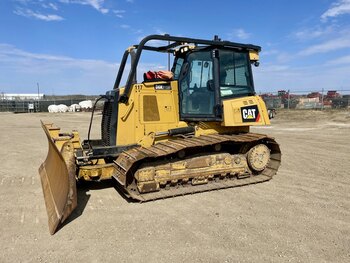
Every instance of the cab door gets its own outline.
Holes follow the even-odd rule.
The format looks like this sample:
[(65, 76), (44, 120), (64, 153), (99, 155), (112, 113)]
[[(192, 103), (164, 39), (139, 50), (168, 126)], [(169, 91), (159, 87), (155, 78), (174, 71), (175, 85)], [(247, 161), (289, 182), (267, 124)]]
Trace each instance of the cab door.
[(216, 102), (216, 98), (214, 84), (214, 63), (210, 49), (204, 51), (193, 51), (187, 55), (180, 74), (179, 79), (180, 105), (180, 116), (181, 120), (216, 120), (217, 118), (215, 112)]

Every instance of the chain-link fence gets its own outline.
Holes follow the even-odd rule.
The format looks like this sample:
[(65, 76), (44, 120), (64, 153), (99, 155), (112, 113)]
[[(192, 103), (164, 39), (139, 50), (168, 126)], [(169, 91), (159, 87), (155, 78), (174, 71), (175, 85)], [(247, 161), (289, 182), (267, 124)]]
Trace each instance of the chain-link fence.
[(50, 105), (58, 105), (63, 104), (69, 106), (74, 104), (78, 104), (84, 100), (90, 100), (94, 101), (98, 96), (87, 96), (79, 95), (75, 96), (73, 95), (71, 96), (46, 96), (45, 98), (38, 100), (34, 100), (22, 99), (19, 97), (15, 99), (6, 99), (4, 98), (0, 99), (0, 112), (13, 112), (17, 113), (28, 112), (47, 112)]
[(281, 90), (277, 92), (272, 92), (258, 93), (264, 100), (268, 108), (271, 109), (275, 108), (276, 109), (280, 108), (291, 109), (319, 109), (336, 108), (350, 108), (350, 90), (346, 90), (338, 91), (334, 90), (308, 91), (301, 91)]
[[(257, 92), (265, 101), (267, 108), (272, 109), (277, 109), (281, 108), (290, 109), (307, 109), (350, 108), (350, 90), (344, 90), (338, 91), (334, 90), (308, 91), (301, 91), (282, 90), (275, 92)], [(94, 101), (98, 96), (71, 95), (67, 96), (44, 96), (44, 98), (39, 100), (20, 99), (20, 97), (13, 99), (0, 98), (0, 112), (47, 112), (49, 105), (58, 105), (63, 104), (67, 106), (78, 103), (84, 100), (90, 100)]]

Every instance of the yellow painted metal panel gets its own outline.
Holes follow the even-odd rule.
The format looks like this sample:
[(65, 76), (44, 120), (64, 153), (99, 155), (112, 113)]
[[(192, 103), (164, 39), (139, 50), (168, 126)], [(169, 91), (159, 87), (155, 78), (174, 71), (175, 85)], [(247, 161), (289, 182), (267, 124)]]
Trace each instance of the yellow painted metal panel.
[[(162, 81), (156, 82), (147, 82), (140, 84), (135, 84), (133, 87), (127, 104), (120, 103), (118, 107), (119, 114), (118, 118), (117, 139), (117, 145), (123, 145), (139, 143), (141, 140), (145, 140), (145, 136), (154, 136), (154, 132), (160, 132), (179, 127), (187, 127), (186, 123), (179, 120), (178, 91), (178, 81), (172, 81), (170, 82)], [(148, 96), (156, 96), (159, 118), (145, 118), (149, 113), (148, 112), (154, 110), (154, 106), (144, 105), (145, 100), (143, 99)], [(167, 89), (163, 88), (168, 85)]]
[(266, 106), (263, 100), (258, 96), (251, 96), (249, 97), (239, 98), (235, 99), (231, 99), (223, 101), (224, 113), (222, 125), (225, 126), (248, 126), (267, 125), (271, 124), (269, 120)]

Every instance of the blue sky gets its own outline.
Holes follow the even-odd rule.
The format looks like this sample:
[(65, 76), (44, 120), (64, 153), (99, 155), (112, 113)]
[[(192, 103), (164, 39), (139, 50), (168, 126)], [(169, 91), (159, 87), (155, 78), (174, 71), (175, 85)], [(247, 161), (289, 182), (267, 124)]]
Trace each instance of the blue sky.
[[(217, 1), (195, 1), (87, 0), (0, 0), (0, 92), (11, 93), (37, 93), (37, 83), (40, 83), (40, 92), (47, 94), (102, 94), (112, 88), (120, 60), (125, 49), (132, 44), (136, 44), (146, 35), (168, 33), (172, 35), (211, 39), (217, 34), (224, 40), (261, 45), (260, 67), (254, 69), (256, 90), (260, 92), (287, 89), (295, 91), (304, 91), (325, 89), (350, 90), (350, 0), (327, 0), (289, 1), (285, 0)], [(140, 71), (164, 69), (167, 61), (160, 56), (143, 56)]]

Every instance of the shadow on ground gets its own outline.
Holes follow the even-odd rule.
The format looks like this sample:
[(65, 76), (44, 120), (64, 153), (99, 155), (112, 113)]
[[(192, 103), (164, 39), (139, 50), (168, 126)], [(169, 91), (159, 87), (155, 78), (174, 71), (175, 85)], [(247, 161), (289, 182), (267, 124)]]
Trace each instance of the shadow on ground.
[(86, 207), (91, 195), (90, 195), (89, 191), (92, 190), (98, 190), (115, 187), (115, 182), (112, 181), (114, 180), (105, 180), (107, 181), (97, 182), (89, 182), (81, 181), (77, 182), (77, 207), (67, 219), (67, 220), (63, 222), (57, 230), (56, 232), (57, 232), (66, 225), (73, 221), (82, 215)]

